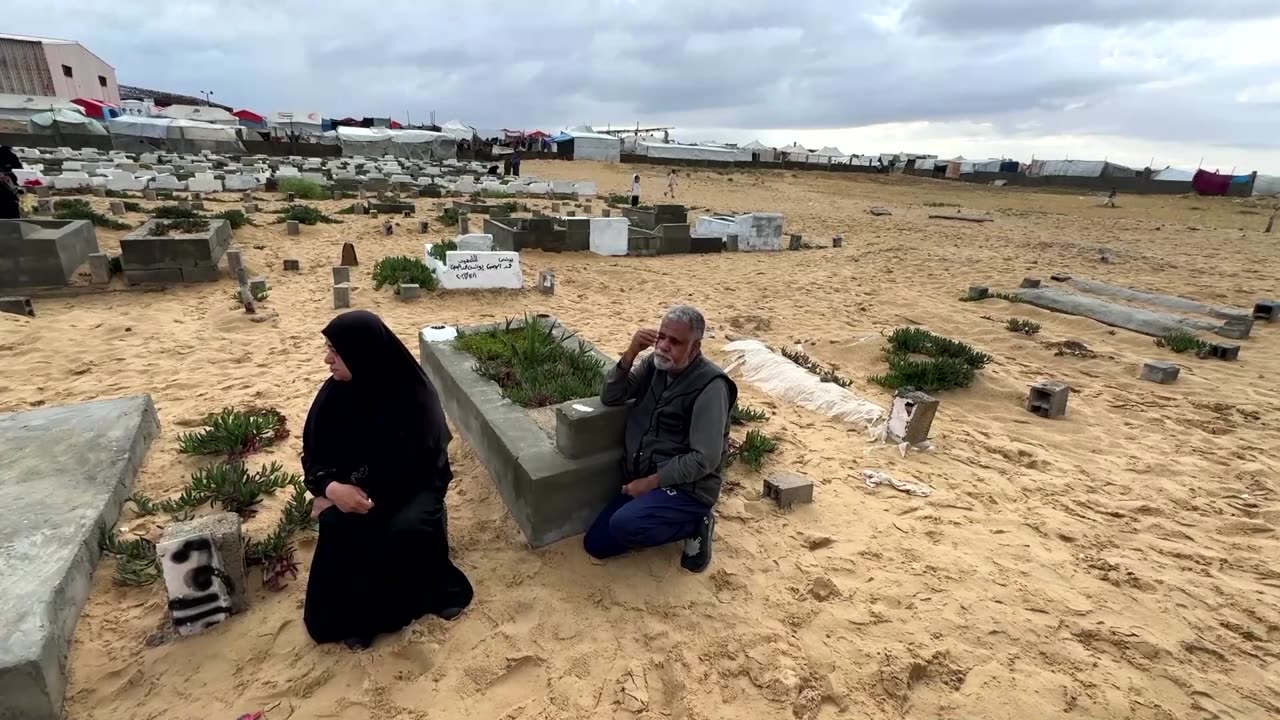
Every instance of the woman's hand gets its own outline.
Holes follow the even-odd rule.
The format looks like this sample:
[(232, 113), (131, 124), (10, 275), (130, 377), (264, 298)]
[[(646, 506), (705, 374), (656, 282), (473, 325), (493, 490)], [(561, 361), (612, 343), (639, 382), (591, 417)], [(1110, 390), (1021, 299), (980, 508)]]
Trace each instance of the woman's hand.
[(321, 514), (326, 510), (334, 506), (334, 503), (326, 498), (322, 497), (314, 499), (311, 517), (318, 520)]
[(325, 496), (330, 500), (344, 513), (367, 514), (373, 507), (373, 503), (364, 491), (356, 486), (338, 482), (332, 482), (325, 488)]

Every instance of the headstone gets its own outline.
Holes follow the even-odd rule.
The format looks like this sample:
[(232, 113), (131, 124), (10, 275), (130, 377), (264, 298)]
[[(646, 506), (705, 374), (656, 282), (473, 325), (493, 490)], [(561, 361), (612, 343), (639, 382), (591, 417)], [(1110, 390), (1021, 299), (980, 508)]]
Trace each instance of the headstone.
[(390, 221), (385, 221), (383, 224), (383, 232), (384, 236), (391, 236), (393, 233), (393, 223)]
[(790, 237), (789, 250), (801, 250), (803, 245), (802, 235), (796, 234), (791, 234)]
[(523, 285), (519, 252), (507, 251), (471, 251), (453, 250), (445, 252), (445, 261), (441, 262), (431, 255), (430, 250), (432, 246), (428, 243), (424, 253), (427, 265), (435, 271), (442, 287), (447, 290), (486, 289), (521, 289)]
[(123, 216), (126, 211), (123, 202), (114, 200), (109, 203), (109, 211), (114, 216)]
[(106, 197), (106, 187), (92, 187), (92, 193), (95, 197), (104, 198)]
[(296, 272), (300, 271), (300, 260), (293, 258), (287, 258), (283, 260), (283, 270), (286, 271)]
[(191, 202), (187, 200), (179, 200), (177, 204), (180, 209), (187, 210), (191, 209)]
[(258, 212), (258, 206), (256, 202), (243, 203), (243, 212), (246, 214), (252, 214)]
[(577, 214), (575, 210), (568, 210), (566, 214), (567, 217), (576, 217)]
[(42, 198), (37, 200), (37, 204), (36, 215), (51, 215), (53, 212), (53, 203), (52, 199), (46, 199)]
[(35, 315), (31, 301), (29, 297), (8, 296), (10, 297), (0, 297), (0, 313), (7, 313), (34, 317)]
[(233, 277), (238, 277), (244, 268), (241, 250), (237, 248), (229, 248), (224, 253), (227, 260), (229, 274)]
[(843, 246), (844, 238), (840, 235), (835, 235), (832, 240), (832, 248), (842, 248)]
[(155, 190), (147, 189), (143, 191), (144, 200), (149, 201), (156, 201), (158, 196)]
[(611, 210), (607, 207), (601, 209), (601, 217), (606, 218), (611, 217)]
[(349, 242), (345, 242), (342, 249), (341, 261), (341, 265), (350, 267), (359, 265), (355, 247), (353, 243)]
[(552, 202), (550, 206), (551, 213), (556, 213), (560, 212), (560, 202)]
[[(243, 289), (247, 289), (249, 285), (250, 280), (246, 266), (240, 265), (236, 270), (235, 276), (236, 274), (237, 285)], [(252, 300), (252, 294), (250, 294), (248, 299)]]
[(1040, 278), (1032, 277), (1025, 277), (1020, 284), (1020, 288), (1034, 289), (1040, 287), (1042, 282)]
[(735, 234), (727, 234), (725, 237), (725, 250), (728, 252), (739, 252), (739, 235)]
[(191, 201), (190, 206), (192, 210), (203, 211), (205, 208), (203, 201), (199, 200)]
[(110, 268), (110, 258), (104, 253), (99, 252), (89, 254), (89, 265), (93, 284), (105, 284), (109, 283), (111, 275)]
[(398, 296), (400, 300), (406, 300), (417, 299), (420, 295), (420, 288), (419, 284), (403, 283), (398, 285)]
[(982, 300), (990, 297), (990, 291), (988, 287), (984, 286), (970, 286), (966, 297), (971, 300)]
[(335, 285), (350, 282), (350, 267), (341, 265), (332, 267), (333, 283)]
[(295, 220), (288, 220), (286, 223), (287, 235), (294, 236), (300, 235), (300, 222)]
[(365, 204), (361, 202), (357, 202), (357, 203), (353, 205), (353, 214), (358, 215), (366, 215), (366, 209)]
[[(39, 198), (50, 198), (52, 189), (48, 184), (42, 185), (36, 187), (36, 196)], [(156, 199), (153, 197), (149, 199)]]
[(268, 283), (266, 278), (261, 276), (249, 278), (248, 286), (252, 294), (255, 298), (269, 291)]
[(538, 283), (538, 289), (542, 294), (551, 295), (555, 294), (556, 276), (554, 272), (544, 270), (539, 272)]
[(900, 388), (894, 393), (887, 426), (887, 434), (892, 441), (899, 443), (905, 442), (914, 445), (924, 442), (928, 439), (931, 424), (936, 414), (939, 401), (925, 393), (909, 388)]
[(469, 234), (469, 215), (465, 212), (458, 215), (459, 235), (465, 235)]
[(429, 224), (427, 220), (419, 220), (418, 225), (418, 230), (419, 234), (425, 234), (429, 232)]
[(1161, 384), (1169, 384), (1176, 381), (1180, 372), (1180, 367), (1173, 363), (1165, 361), (1149, 361), (1144, 364), (1142, 368), (1140, 377), (1144, 380)]
[(795, 475), (787, 474), (773, 476), (765, 480), (762, 492), (763, 497), (772, 498), (781, 508), (787, 508), (797, 503), (813, 503), (813, 483), (810, 479)]
[(254, 201), (254, 199), (252, 191), (246, 191), (242, 193), (242, 203), (249, 203)]
[(172, 622), (178, 633), (184, 636), (194, 635), (225, 620), (232, 614), (245, 610), (248, 604), (247, 575), (244, 560), (244, 545), (239, 517), (233, 513), (221, 513), (167, 526), (156, 546), (156, 553), (165, 582)]
[(1030, 389), (1026, 407), (1028, 411), (1045, 418), (1057, 418), (1065, 415), (1070, 392), (1070, 387), (1064, 383), (1047, 381), (1035, 384)]
[(343, 199), (343, 194), (341, 190), (334, 190), (332, 193), (332, 200), (339, 201)]
[(333, 309), (349, 308), (351, 303), (351, 288), (350, 283), (345, 282), (333, 285)]
[(376, 209), (371, 209), (368, 214), (371, 218), (375, 218), (375, 219), (379, 217), (379, 211)]

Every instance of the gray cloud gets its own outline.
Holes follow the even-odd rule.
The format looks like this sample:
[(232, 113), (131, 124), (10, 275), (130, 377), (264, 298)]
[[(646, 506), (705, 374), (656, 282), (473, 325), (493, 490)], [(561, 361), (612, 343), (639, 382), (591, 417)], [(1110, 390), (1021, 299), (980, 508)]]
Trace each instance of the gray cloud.
[[(1058, 2), (1030, 0), (912, 0), (906, 5), (905, 20), (917, 22), (924, 31), (947, 33), (976, 31), (985, 32), (1000, 30), (1027, 30), (1064, 25), (1122, 26), (1190, 20), (1220, 21), (1224, 15), (1224, 8), (1212, 1), (1198, 0), (1075, 0)], [(1277, 6), (1274, 0), (1234, 0), (1227, 11), (1231, 19), (1238, 21), (1277, 16)]]

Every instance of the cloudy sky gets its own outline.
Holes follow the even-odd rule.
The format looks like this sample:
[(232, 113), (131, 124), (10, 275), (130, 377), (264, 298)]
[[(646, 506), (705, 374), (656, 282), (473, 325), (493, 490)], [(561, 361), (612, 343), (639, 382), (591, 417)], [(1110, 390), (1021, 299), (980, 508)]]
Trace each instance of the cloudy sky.
[(434, 111), (438, 122), (456, 118), (480, 128), (675, 125), (677, 138), (836, 146), (846, 152), (909, 151), (975, 157), (1110, 159), (1135, 165), (1205, 167), (1280, 174), (1280, 0), (802, 0), (563, 0), (549, 4), (472, 0), (455, 3), (389, 0), (373, 3), (284, 0), (45, 0), (38, 2), (7, 1), (3, 31), (76, 39), (115, 66), (121, 83), (193, 94), (212, 89), (216, 102), (258, 110), (318, 111), (330, 116), (389, 116), (420, 121)]

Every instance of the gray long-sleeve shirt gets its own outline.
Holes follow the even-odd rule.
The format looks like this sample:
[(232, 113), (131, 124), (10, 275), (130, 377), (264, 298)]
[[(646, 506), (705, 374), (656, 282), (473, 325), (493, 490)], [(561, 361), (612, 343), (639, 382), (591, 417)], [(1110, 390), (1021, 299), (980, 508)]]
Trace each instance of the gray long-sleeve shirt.
[[(659, 483), (664, 487), (692, 484), (716, 470), (722, 462), (729, 411), (729, 393), (725, 382), (711, 382), (695, 399), (689, 424), (688, 452), (674, 457), (658, 468)], [(627, 372), (618, 363), (607, 373), (601, 394), (601, 402), (606, 405), (620, 405), (638, 394), (637, 386), (653, 361), (651, 354)], [(676, 380), (665, 372), (657, 370), (653, 375), (654, 389), (659, 396)]]

